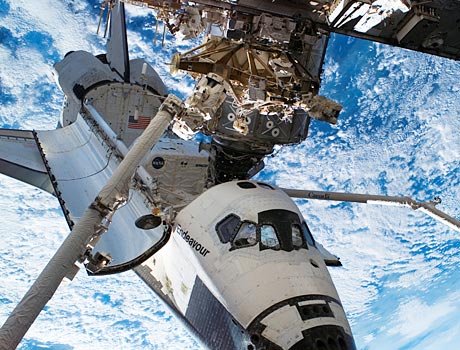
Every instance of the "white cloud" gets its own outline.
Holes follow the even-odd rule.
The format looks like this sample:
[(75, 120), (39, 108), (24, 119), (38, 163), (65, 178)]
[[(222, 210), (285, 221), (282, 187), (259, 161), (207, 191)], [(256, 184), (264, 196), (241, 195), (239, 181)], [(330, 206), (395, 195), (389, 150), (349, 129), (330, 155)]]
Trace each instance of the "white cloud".
[(388, 330), (388, 334), (393, 335), (398, 335), (403, 337), (402, 342), (412, 339), (421, 338), (429, 332), (442, 327), (444, 319), (453, 313), (458, 314), (458, 293), (455, 293), (456, 304), (452, 301), (453, 299), (451, 295), (436, 303), (430, 304), (415, 298), (408, 301), (400, 305), (396, 313), (394, 322), (390, 325), (393, 326)]

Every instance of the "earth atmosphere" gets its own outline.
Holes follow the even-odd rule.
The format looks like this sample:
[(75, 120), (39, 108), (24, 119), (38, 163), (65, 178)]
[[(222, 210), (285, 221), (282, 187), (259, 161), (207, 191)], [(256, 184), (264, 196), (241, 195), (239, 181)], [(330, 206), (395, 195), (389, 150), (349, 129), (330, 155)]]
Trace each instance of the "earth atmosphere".
[[(460, 216), (460, 137), (460, 63), (445, 59), (340, 36), (332, 36), (326, 57), (321, 93), (345, 106), (336, 126), (313, 121), (308, 138), (302, 144), (277, 150), (276, 156), (267, 158), (265, 168), (257, 178), (284, 187), (404, 196), (424, 201), (438, 195), (444, 200), (439, 208), (456, 217)], [(358, 348), (364, 350), (456, 350), (460, 339), (460, 262), (458, 233), (421, 213), (401, 208), (300, 200), (299, 205), (316, 239), (342, 260), (343, 267), (330, 270), (350, 321)], [(104, 52), (105, 40), (96, 34), (99, 1), (42, 0), (39, 4), (25, 0), (0, 0), (0, 127), (20, 129), (54, 129), (58, 122), (63, 96), (52, 75), (52, 65), (73, 49), (96, 53)], [(82, 349), (97, 348), (124, 349), (202, 349), (179, 322), (173, 317), (154, 293), (131, 272), (109, 277), (89, 277), (82, 271), (73, 281), (62, 286), (27, 334), (19, 349)], [(69, 231), (56, 199), (49, 194), (4, 176), (0, 176), (0, 320), (2, 324)], [(130, 50), (131, 58), (144, 57), (153, 65), (172, 92), (183, 98), (192, 90), (193, 82), (184, 75), (171, 77), (168, 64), (174, 52), (186, 50), (192, 44), (167, 35), (163, 49), (160, 42), (154, 45), (155, 18), (146, 10), (127, 6)]]

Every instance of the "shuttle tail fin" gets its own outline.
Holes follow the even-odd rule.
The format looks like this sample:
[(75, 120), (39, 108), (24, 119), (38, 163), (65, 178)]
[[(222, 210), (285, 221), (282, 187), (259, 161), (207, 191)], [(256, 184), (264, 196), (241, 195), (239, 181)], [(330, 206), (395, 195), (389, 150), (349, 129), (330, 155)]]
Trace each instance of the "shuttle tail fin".
[(112, 70), (116, 71), (125, 82), (130, 82), (130, 70), (128, 48), (126, 26), (124, 2), (117, 1), (117, 3), (111, 12), (109, 38), (107, 44), (107, 60)]

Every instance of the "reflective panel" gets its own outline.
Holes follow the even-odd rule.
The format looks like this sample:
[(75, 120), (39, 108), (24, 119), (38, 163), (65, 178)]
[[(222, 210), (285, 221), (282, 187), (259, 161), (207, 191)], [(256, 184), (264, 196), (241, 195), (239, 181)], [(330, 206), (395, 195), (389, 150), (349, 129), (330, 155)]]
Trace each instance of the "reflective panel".
[[(113, 157), (109, 147), (100, 142), (80, 114), (73, 124), (58, 130), (48, 131), (39, 131), (38, 136), (49, 164), (58, 184), (61, 197), (69, 211), (68, 215), (70, 220), (77, 222), (83, 213), (111, 176), (114, 170), (119, 164), (117, 157)], [(142, 192), (135, 190), (130, 190), (130, 200), (114, 214), (108, 231), (103, 234), (93, 250), (93, 254), (100, 252), (108, 253), (113, 260), (99, 272), (104, 273), (122, 272), (135, 266), (145, 260), (164, 244), (167, 239), (163, 225), (149, 229), (142, 229), (136, 226), (136, 220), (151, 213)]]

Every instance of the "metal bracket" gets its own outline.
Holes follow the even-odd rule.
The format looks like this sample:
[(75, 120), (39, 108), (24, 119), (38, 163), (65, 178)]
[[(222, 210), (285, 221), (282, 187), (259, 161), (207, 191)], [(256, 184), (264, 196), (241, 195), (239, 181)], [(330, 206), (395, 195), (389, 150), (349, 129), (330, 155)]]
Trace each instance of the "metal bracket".
[(88, 257), (88, 261), (85, 265), (86, 269), (92, 273), (95, 273), (99, 271), (105, 267), (105, 266), (109, 265), (112, 260), (112, 257), (107, 253), (96, 252), (93, 256), (90, 252)]

